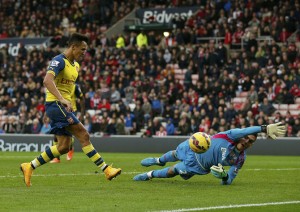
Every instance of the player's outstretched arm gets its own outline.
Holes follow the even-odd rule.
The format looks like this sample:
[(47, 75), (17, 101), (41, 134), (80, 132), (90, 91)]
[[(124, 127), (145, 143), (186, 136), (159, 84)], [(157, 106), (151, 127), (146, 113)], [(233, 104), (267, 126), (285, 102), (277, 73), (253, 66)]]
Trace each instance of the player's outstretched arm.
[(281, 122), (278, 122), (278, 123), (266, 125), (262, 125), (261, 127), (261, 131), (265, 133), (267, 133), (267, 135), (273, 139), (277, 139), (277, 137), (281, 137), (285, 136), (286, 132), (286, 128), (284, 124), (283, 126)]

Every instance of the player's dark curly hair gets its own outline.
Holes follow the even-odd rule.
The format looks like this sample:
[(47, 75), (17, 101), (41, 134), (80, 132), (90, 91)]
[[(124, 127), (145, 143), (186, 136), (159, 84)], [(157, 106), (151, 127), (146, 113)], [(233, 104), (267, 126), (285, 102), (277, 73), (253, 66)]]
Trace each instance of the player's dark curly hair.
[(81, 43), (83, 41), (85, 41), (87, 44), (89, 40), (87, 36), (83, 34), (77, 33), (73, 33), (70, 38), (68, 42), (68, 46), (69, 48), (72, 44), (76, 44), (74, 45)]

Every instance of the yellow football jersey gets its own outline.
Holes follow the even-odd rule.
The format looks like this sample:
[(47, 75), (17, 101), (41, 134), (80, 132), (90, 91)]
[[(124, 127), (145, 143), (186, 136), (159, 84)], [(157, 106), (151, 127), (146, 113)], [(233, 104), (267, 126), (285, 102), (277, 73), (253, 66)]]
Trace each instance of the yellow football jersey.
[[(75, 83), (78, 76), (78, 72), (80, 68), (80, 64), (75, 61), (73, 63), (68, 60), (64, 54), (60, 54), (53, 58), (49, 65), (47, 69), (47, 73), (52, 73), (55, 77), (54, 81), (57, 88), (63, 97), (67, 100), (71, 101), (72, 97), (72, 93), (74, 92)], [(58, 100), (55, 96), (46, 89), (46, 102), (49, 102)]]
[(72, 99), (71, 103), (72, 105), (73, 112), (76, 112), (77, 110), (77, 106), (76, 102), (77, 98), (82, 98), (83, 94), (81, 90), (79, 85), (77, 84), (75, 84), (74, 87), (71, 97)]

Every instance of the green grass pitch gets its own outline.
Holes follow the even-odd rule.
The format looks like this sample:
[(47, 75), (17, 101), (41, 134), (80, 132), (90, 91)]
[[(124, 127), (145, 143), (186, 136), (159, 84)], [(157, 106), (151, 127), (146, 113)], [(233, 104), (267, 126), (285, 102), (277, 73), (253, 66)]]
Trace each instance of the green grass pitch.
[(161, 154), (119, 153), (101, 153), (107, 163), (113, 163), (115, 167), (122, 167), (122, 174), (112, 181), (106, 180), (103, 173), (99, 172), (94, 164), (82, 152), (76, 152), (72, 161), (67, 161), (63, 155), (60, 164), (47, 164), (35, 170), (32, 179), (32, 187), (28, 188), (24, 184), (22, 174), (19, 169), (20, 163), (30, 161), (40, 153), (32, 152), (0, 152), (0, 211), (110, 211), (203, 211), (207, 210), (220, 211), (300, 211), (300, 157), (284, 156), (248, 156), (243, 168), (231, 186), (221, 186), (218, 179), (214, 178), (211, 174), (203, 176), (195, 176), (189, 180), (185, 181), (178, 176), (170, 179), (155, 179), (145, 182), (136, 182), (132, 180), (134, 175), (151, 170), (151, 166), (147, 168), (140, 165), (141, 159), (151, 156), (158, 156)]

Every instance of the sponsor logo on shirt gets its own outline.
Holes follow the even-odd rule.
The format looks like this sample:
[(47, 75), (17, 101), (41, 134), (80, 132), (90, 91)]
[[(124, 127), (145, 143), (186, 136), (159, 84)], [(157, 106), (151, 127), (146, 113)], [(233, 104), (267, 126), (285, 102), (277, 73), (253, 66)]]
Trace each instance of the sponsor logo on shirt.
[(225, 160), (226, 156), (226, 153), (227, 149), (223, 147), (221, 147), (222, 157), (222, 161)]
[(60, 82), (62, 84), (68, 85), (72, 85), (76, 82), (73, 80), (62, 78)]

